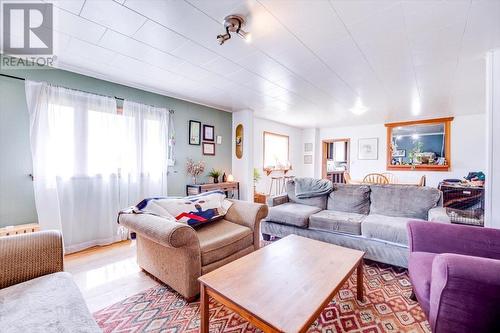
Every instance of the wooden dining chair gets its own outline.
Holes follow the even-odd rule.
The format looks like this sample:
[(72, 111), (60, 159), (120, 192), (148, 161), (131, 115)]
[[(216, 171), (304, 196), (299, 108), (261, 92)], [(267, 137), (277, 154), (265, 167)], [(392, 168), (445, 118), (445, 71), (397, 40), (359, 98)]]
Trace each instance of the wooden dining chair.
[(363, 183), (372, 184), (389, 184), (389, 181), (384, 175), (376, 173), (372, 173), (367, 175), (366, 175), (363, 180)]
[(348, 171), (344, 171), (343, 176), (344, 180), (346, 184), (352, 184), (352, 180), (349, 172)]
[(380, 174), (386, 177), (390, 185), (391, 184), (397, 184), (398, 182), (398, 180), (396, 176), (392, 173), (391, 173), (388, 172)]

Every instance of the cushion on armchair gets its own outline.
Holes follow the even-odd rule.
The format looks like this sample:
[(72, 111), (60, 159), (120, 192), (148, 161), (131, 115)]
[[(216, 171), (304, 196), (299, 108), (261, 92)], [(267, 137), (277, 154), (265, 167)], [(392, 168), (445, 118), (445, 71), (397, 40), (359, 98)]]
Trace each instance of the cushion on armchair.
[(142, 200), (136, 207), (136, 212), (145, 213), (151, 213), (169, 219), (173, 219), (177, 221), (188, 225), (194, 227), (214, 221), (222, 219), (225, 215), (233, 203), (226, 199), (224, 192), (220, 191), (212, 191), (182, 198), (150, 198)]

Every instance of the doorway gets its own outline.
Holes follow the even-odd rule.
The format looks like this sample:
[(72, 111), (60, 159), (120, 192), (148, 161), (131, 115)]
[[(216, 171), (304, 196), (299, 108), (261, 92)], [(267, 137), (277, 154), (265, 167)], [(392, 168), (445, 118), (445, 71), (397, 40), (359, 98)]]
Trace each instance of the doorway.
[(350, 138), (344, 138), (342, 139), (330, 139), (322, 141), (322, 178), (331, 180), (334, 183), (345, 183), (344, 172), (349, 172), (350, 162)]

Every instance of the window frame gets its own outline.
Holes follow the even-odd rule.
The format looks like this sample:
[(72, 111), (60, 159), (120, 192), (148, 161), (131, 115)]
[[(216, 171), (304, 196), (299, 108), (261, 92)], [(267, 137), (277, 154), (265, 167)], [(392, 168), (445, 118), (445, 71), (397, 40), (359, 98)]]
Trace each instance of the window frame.
[(291, 160), (290, 159), (290, 137), (287, 135), (272, 132), (266, 131), (264, 131), (263, 134), (263, 163), (262, 161), (263, 166), (262, 168), (265, 172), (269, 173), (273, 171), (288, 171), (288, 169), (282, 168), (277, 168), (276, 164), (271, 169), (266, 166), (266, 137), (267, 135), (272, 136), (286, 138), (287, 142), (287, 161)]

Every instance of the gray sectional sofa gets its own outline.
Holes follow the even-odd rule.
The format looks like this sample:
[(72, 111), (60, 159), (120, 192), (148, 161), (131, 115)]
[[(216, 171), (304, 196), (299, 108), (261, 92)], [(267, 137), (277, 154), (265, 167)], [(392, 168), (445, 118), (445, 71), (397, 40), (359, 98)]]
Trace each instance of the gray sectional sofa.
[(265, 240), (272, 236), (283, 237), (291, 234), (295, 234), (355, 249), (361, 250), (366, 252), (365, 258), (402, 267), (407, 267), (409, 251), (406, 225), (409, 220), (416, 220), (424, 223), (437, 222), (451, 222), (442, 205), (442, 194), (437, 188), (403, 185), (356, 185), (334, 184), (332, 192), (328, 195), (306, 199), (298, 199), (295, 195), (295, 183), (291, 181), (286, 184), (286, 194), (270, 198), (268, 203), (270, 207), (268, 216), (261, 222), (261, 231)]

